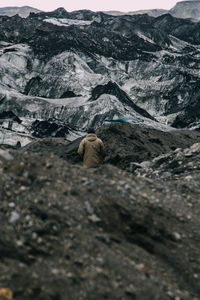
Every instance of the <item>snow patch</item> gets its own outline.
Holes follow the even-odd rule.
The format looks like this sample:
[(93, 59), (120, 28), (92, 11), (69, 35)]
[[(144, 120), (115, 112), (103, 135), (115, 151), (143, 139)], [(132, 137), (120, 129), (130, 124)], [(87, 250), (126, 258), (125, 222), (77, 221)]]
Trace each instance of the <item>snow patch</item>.
[(22, 147), (26, 145), (34, 140), (35, 139), (29, 136), (29, 135), (17, 133), (18, 132), (13, 132), (8, 130), (2, 129), (0, 127), (0, 144), (5, 144), (9, 145), (16, 146), (17, 142), (20, 142)]
[(143, 39), (143, 40), (152, 44), (155, 44), (155, 42), (151, 39), (143, 34), (142, 32), (138, 31), (136, 33), (138, 36), (139, 37)]
[(64, 26), (67, 27), (73, 25), (80, 26), (89, 25), (94, 21), (92, 20), (93, 21), (80, 20), (70, 19), (54, 18), (49, 18), (44, 20), (45, 22), (50, 23), (54, 25), (60, 26)]

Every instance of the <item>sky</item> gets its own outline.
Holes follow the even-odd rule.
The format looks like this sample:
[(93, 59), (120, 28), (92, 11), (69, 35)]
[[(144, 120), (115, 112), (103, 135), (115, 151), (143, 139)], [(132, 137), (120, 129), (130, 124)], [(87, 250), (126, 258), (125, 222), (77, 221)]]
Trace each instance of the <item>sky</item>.
[(0, 0), (0, 7), (13, 6), (29, 6), (45, 11), (51, 11), (59, 7), (64, 7), (68, 11), (78, 10), (83, 9), (88, 9), (94, 11), (99, 11), (116, 10), (125, 12), (146, 9), (152, 9), (156, 8), (169, 9), (173, 7), (179, 0), (136, 0), (123, 0), (119, 1), (115, 0)]

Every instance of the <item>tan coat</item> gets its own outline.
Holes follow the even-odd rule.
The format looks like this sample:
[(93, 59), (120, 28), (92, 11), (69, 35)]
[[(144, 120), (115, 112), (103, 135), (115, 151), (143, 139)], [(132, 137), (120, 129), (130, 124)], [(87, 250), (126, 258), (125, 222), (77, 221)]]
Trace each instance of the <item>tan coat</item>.
[(83, 165), (89, 167), (96, 167), (101, 165), (103, 159), (104, 153), (104, 145), (101, 139), (98, 138), (95, 133), (91, 133), (87, 135), (81, 142), (78, 149), (78, 153), (83, 159)]

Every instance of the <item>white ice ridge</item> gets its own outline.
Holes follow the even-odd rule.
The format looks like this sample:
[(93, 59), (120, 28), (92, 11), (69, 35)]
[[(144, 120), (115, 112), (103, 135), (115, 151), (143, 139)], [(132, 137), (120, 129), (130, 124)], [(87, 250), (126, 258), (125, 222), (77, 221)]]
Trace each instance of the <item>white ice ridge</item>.
[(81, 25), (79, 26), (85, 25), (89, 25), (94, 21), (92, 20), (93, 21), (79, 20), (69, 19), (53, 18), (49, 18), (44, 20), (46, 22), (51, 23), (58, 26), (65, 26), (67, 27), (73, 25)]
[(155, 42), (151, 39), (142, 33), (143, 32), (137, 31), (137, 35), (145, 41), (149, 42), (150, 43), (155, 44)]

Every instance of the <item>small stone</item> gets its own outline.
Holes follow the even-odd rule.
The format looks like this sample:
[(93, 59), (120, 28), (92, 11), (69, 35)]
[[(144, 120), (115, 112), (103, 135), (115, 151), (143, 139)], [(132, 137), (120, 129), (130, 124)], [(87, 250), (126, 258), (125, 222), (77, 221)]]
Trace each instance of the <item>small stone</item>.
[(53, 166), (51, 162), (46, 162), (46, 168), (49, 168), (47, 169), (52, 168), (52, 166)]
[(94, 214), (88, 217), (88, 219), (92, 222), (96, 223), (101, 222), (101, 219), (97, 216)]
[(96, 236), (96, 240), (97, 238), (100, 242), (101, 241), (107, 244), (110, 244), (110, 239), (107, 235), (103, 234), (96, 234), (95, 238)]
[(59, 270), (55, 268), (51, 270), (51, 273), (54, 275), (58, 275), (59, 274)]
[(11, 215), (9, 221), (9, 222), (13, 224), (17, 222), (19, 219), (20, 218), (20, 214), (18, 212), (14, 211), (10, 213), (12, 214)]
[(32, 274), (32, 278), (37, 279), (40, 277), (34, 272)]
[(7, 205), (11, 208), (14, 208), (15, 207), (15, 203), (13, 202), (11, 202)]
[(142, 271), (145, 269), (145, 265), (143, 263), (139, 263), (141, 264), (138, 264), (135, 266), (137, 270)]
[(23, 241), (21, 240), (17, 240), (16, 243), (17, 246), (20, 247), (24, 245)]
[(172, 176), (172, 173), (170, 172), (165, 172), (161, 174), (161, 178), (167, 178)]
[(152, 162), (150, 161), (142, 161), (144, 162), (140, 163), (140, 166), (143, 168), (150, 168), (152, 164)]
[(101, 257), (97, 257), (96, 261), (101, 264), (104, 264), (105, 262), (103, 258)]
[(130, 285), (127, 287), (126, 287), (125, 291), (127, 295), (137, 296), (136, 295), (136, 289), (135, 288), (132, 284)]
[(168, 296), (170, 296), (172, 298), (174, 296), (172, 292), (170, 291), (167, 292)]
[(19, 267), (25, 269), (26, 268), (26, 264), (25, 264), (21, 262), (18, 264)]
[(142, 197), (146, 199), (148, 198), (148, 195), (145, 193), (144, 194), (143, 192)]
[(25, 191), (26, 189), (26, 187), (25, 186), (21, 186), (20, 189), (20, 191)]
[(93, 213), (94, 215), (94, 210), (91, 205), (88, 201), (86, 201), (84, 202), (87, 212), (92, 215)]
[(37, 241), (40, 245), (43, 241), (41, 237), (40, 236), (37, 240)]
[(73, 279), (75, 277), (73, 273), (69, 272), (66, 274), (67, 278)]
[(36, 232), (33, 232), (32, 235), (32, 239), (35, 239), (33, 240), (37, 239), (38, 236)]
[(31, 216), (30, 215), (26, 215), (25, 219), (26, 221), (30, 221), (31, 220)]
[(124, 189), (129, 190), (131, 190), (131, 186), (129, 184), (125, 184)]
[(176, 148), (174, 151), (174, 153), (177, 153), (182, 151), (182, 148)]
[(192, 176), (190, 175), (188, 176), (186, 176), (185, 179), (188, 183), (189, 182), (192, 180)]
[(130, 195), (130, 200), (135, 201), (136, 201), (136, 198), (132, 195)]
[(181, 235), (179, 234), (180, 233), (174, 232), (173, 231), (172, 236), (175, 241), (180, 241), (181, 239)]

